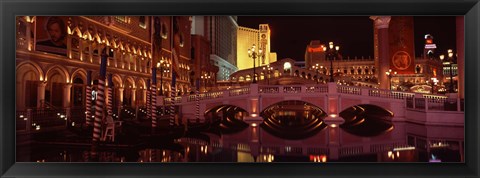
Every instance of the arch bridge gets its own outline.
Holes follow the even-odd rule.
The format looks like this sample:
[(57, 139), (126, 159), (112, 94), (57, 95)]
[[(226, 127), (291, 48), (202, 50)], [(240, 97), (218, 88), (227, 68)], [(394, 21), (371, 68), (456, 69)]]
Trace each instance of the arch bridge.
[[(246, 111), (247, 115), (243, 121), (254, 123), (260, 123), (264, 120), (259, 116), (266, 108), (280, 102), (294, 100), (303, 101), (321, 109), (329, 116), (335, 118), (341, 112), (353, 106), (364, 104), (368, 104), (378, 106), (393, 113), (393, 120), (406, 120), (419, 123), (432, 125), (448, 123), (458, 125), (463, 125), (464, 121), (463, 102), (459, 98), (449, 97), (442, 95), (436, 95), (396, 91), (359, 87), (340, 85), (333, 83), (326, 84), (298, 85), (264, 85), (252, 84), (245, 87), (213, 92), (204, 93), (197, 95), (193, 95), (174, 97), (175, 105), (179, 105), (182, 116), (191, 119), (200, 114), (200, 119), (204, 119), (204, 113), (209, 109), (223, 105), (230, 105), (239, 107)], [(162, 98), (157, 101), (157, 106), (163, 106), (172, 103), (170, 98)], [(196, 113), (197, 101), (201, 112)]]

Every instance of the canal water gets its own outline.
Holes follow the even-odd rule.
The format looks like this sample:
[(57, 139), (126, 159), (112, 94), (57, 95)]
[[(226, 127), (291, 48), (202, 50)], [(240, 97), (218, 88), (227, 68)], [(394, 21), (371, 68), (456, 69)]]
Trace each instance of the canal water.
[[(366, 117), (362, 119), (345, 119), (344, 123), (337, 125), (329, 124), (325, 118), (305, 117), (301, 119), (289, 119), (284, 115), (296, 115), (287, 111), (275, 119), (256, 126), (246, 124), (242, 125), (234, 125), (230, 124), (229, 129), (224, 122), (220, 124), (221, 128), (231, 130), (222, 132), (205, 131), (190, 133), (178, 138), (160, 140), (154, 144), (149, 143), (132, 146), (110, 148), (106, 147), (93, 148), (89, 146), (72, 144), (68, 145), (49, 144), (40, 142), (17, 147), (17, 162), (24, 162), (315, 162), (319, 163), (326, 162), (463, 162), (463, 153), (464, 141), (463, 127), (447, 126), (429, 126), (406, 122), (391, 122)], [(276, 123), (276, 126), (268, 126)]]

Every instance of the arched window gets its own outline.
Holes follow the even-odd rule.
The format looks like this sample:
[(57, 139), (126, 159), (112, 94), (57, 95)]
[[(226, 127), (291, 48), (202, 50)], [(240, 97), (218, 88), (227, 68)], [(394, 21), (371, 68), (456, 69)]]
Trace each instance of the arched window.
[(291, 63), (287, 62), (285, 62), (284, 65), (284, 70), (290, 70), (291, 68)]

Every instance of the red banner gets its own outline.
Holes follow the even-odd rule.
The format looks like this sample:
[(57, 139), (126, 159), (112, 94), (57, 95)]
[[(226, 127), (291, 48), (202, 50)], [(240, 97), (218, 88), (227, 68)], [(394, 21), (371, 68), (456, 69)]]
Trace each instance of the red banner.
[(390, 49), (389, 53), (390, 59), (390, 68), (400, 74), (414, 74), (415, 65), (414, 62), (415, 58), (414, 47), (414, 32), (413, 17), (397, 16), (392, 16), (389, 27), (389, 37)]

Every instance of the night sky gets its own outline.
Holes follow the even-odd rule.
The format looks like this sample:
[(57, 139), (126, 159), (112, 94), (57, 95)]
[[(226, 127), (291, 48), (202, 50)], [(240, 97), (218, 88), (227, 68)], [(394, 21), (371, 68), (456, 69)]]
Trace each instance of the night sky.
[[(367, 16), (333, 16), (329, 17), (323, 16), (238, 16), (238, 24), (241, 26), (258, 29), (258, 25), (262, 23), (268, 23), (271, 30), (271, 51), (277, 53), (277, 59), (290, 58), (294, 59), (298, 61), (303, 61), (306, 47), (311, 40), (320, 40), (321, 43), (326, 44), (330, 41), (334, 41), (335, 45), (340, 45), (340, 50), (344, 57), (350, 56), (351, 58), (364, 56), (367, 59), (370, 55), (373, 59), (373, 21)], [(437, 46), (436, 54), (444, 53), (451, 48), (456, 50), (455, 46), (456, 42), (455, 33), (455, 17), (451, 16), (438, 16), (434, 17), (428, 16), (415, 16), (414, 21), (415, 49), (415, 56), (420, 57), (423, 53), (424, 39), (424, 35), (430, 33), (434, 38), (434, 42)]]

